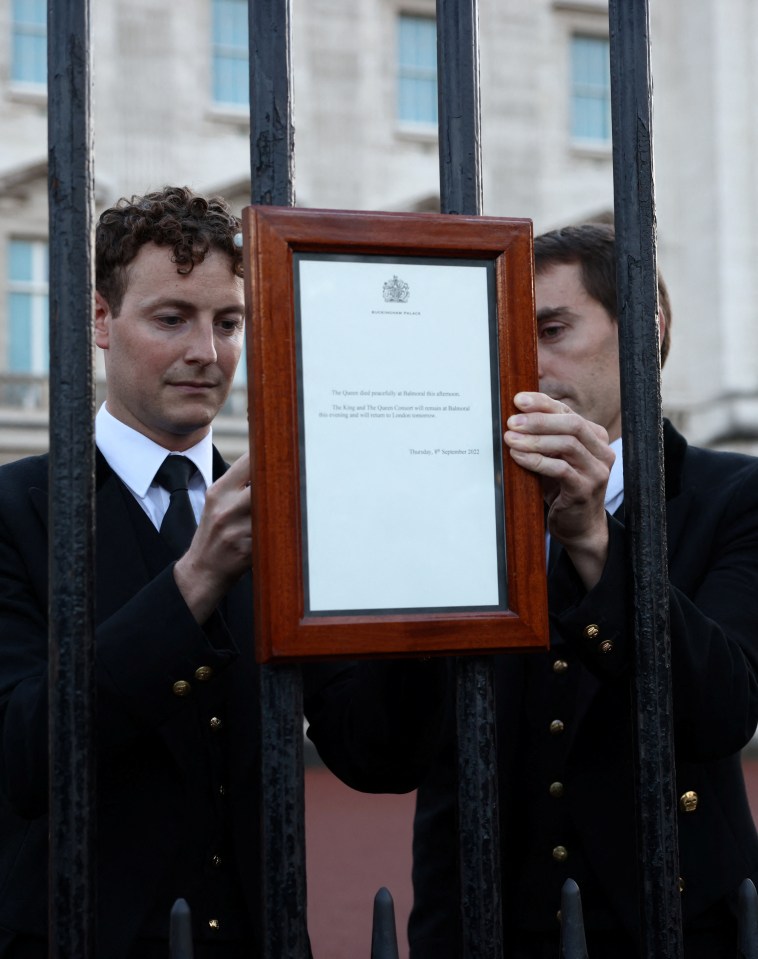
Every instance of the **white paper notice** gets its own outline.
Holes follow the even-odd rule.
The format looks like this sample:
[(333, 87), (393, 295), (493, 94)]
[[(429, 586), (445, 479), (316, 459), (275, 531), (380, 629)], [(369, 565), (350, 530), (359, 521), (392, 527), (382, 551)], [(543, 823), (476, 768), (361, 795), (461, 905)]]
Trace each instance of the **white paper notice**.
[(493, 453), (493, 401), (487, 264), (373, 260), (357, 261), (298, 257), (300, 334), (306, 514), (308, 598), (310, 612), (497, 606), (504, 600), (499, 591), (496, 492)]

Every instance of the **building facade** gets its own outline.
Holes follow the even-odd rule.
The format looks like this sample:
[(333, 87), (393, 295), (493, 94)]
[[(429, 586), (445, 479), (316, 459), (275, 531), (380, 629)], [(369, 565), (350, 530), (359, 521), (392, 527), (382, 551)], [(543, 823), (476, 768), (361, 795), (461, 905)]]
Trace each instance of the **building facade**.
[[(698, 443), (758, 450), (758, 325), (752, 319), (758, 295), (758, 124), (758, 7), (750, 0), (651, 0), (651, 20), (659, 263), (668, 280), (674, 306), (673, 347), (663, 379), (665, 411)], [(306, 207), (422, 211), (439, 209), (434, 0), (293, 0), (293, 51), (297, 203)], [(93, 6), (95, 178), (98, 210), (120, 197), (176, 182), (223, 195), (238, 209), (248, 203), (250, 155), (247, 92), (247, 0), (188, 0), (180, 6), (149, 0), (115, 0)], [(485, 214), (532, 218), (537, 232), (565, 223), (613, 215), (607, 3), (597, 0), (480, 0), (482, 139)], [(0, 0), (0, 462), (47, 446), (47, 241), (45, 0)], [(216, 436), (230, 457), (246, 446), (245, 389), (242, 376), (226, 415), (219, 419)]]

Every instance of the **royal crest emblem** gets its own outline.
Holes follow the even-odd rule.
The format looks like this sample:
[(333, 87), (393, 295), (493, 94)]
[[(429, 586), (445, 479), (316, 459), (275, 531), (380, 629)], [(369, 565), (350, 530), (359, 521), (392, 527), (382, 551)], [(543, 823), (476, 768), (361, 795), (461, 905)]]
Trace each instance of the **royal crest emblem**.
[(397, 275), (393, 275), (392, 279), (387, 281), (383, 285), (383, 297), (386, 302), (405, 303), (409, 300), (410, 290), (408, 283), (400, 279)]

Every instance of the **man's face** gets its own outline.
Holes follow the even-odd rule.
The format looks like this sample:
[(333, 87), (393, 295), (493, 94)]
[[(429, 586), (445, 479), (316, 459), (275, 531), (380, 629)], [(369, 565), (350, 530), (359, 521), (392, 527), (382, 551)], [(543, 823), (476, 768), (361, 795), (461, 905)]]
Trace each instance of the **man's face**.
[(178, 274), (169, 248), (150, 243), (144, 245), (127, 269), (127, 286), (118, 317), (114, 317), (107, 302), (97, 293), (95, 341), (105, 352), (107, 382), (106, 405), (111, 414), (169, 450), (186, 450), (206, 435), (213, 420), (227, 398), (242, 348), (244, 323), (243, 281), (232, 273), (231, 258), (215, 249), (187, 275)]
[(562, 401), (581, 416), (604, 427), (612, 441), (621, 436), (620, 384), (617, 324), (598, 301), (588, 295), (582, 282), (578, 264), (557, 264), (536, 275), (535, 284), (538, 330), (538, 351), (540, 390), (555, 399)]

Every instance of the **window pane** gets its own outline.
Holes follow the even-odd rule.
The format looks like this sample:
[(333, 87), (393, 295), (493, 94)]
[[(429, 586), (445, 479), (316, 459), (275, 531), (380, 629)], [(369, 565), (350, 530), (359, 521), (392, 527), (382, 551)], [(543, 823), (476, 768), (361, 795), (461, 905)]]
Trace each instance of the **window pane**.
[(45, 26), (47, 17), (46, 0), (13, 0), (12, 9), (14, 22), (24, 22), (30, 24), (35, 24)]
[(213, 70), (213, 97), (216, 102), (243, 105), (249, 103), (248, 80), (248, 39), (247, 0), (213, 0), (213, 48), (212, 52)]
[(214, 43), (247, 48), (247, 0), (214, 0)]
[(31, 339), (28, 334), (31, 324), (31, 300), (29, 296), (24, 294), (11, 293), (9, 297), (9, 346), (8, 367), (11, 372), (29, 372), (31, 368)]
[(572, 84), (571, 123), (571, 134), (574, 139), (601, 141), (611, 141), (609, 42), (606, 38), (574, 36), (571, 43), (571, 80)]
[(9, 246), (9, 267), (8, 276), (11, 281), (31, 281), (33, 277), (33, 246), (31, 242), (17, 241), (11, 240)]
[(47, 74), (46, 23), (47, 10), (45, 0), (13, 0), (12, 11), (12, 61), (11, 76), (13, 81), (43, 85), (46, 84)]
[(49, 360), (48, 248), (44, 241), (10, 240), (8, 248), (7, 270), (8, 292), (8, 340), (7, 369), (13, 372), (32, 373), (44, 373), (48, 370)]
[(433, 124), (437, 124), (437, 70), (436, 23), (432, 18), (401, 15), (398, 19), (397, 42), (397, 104), (398, 118), (402, 121)]
[(589, 139), (606, 139), (608, 135), (606, 121), (606, 111), (603, 104), (597, 99), (577, 97), (575, 101), (574, 136), (578, 138)]

